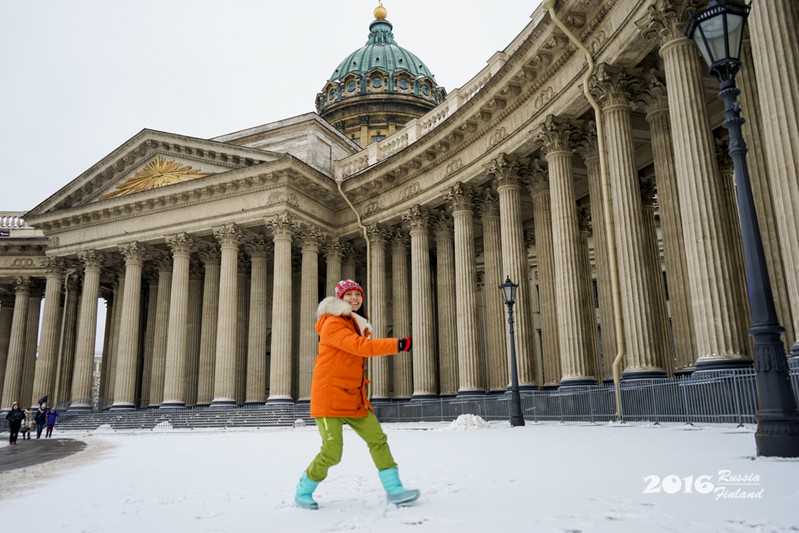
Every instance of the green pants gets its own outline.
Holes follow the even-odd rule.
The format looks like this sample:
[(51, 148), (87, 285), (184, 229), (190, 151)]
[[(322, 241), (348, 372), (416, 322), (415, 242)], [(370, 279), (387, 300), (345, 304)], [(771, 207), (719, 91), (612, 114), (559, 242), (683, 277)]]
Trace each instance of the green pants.
[(368, 416), (357, 418), (341, 418), (335, 417), (317, 418), (316, 423), (322, 438), (321, 450), (308, 467), (306, 472), (311, 481), (320, 482), (327, 477), (329, 468), (339, 463), (343, 452), (343, 427), (344, 423), (350, 426), (367, 444), (374, 463), (378, 470), (383, 470), (397, 466), (391, 454), (387, 441), (387, 437), (383, 431), (373, 411), (368, 410)]

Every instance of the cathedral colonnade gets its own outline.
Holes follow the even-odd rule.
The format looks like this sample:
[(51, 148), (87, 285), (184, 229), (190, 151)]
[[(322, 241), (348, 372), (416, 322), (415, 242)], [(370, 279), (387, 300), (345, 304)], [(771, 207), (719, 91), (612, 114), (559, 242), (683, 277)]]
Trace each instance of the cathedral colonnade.
[[(206, 141), (145, 130), (28, 214), (29, 229), (0, 239), (0, 410), (49, 395), (51, 402), (70, 402), (70, 410), (283, 404), (308, 401), (316, 346), (315, 307), (342, 277), (364, 284), (368, 317), (377, 336), (411, 336), (412, 352), (369, 362), (371, 395), (375, 400), (396, 401), (506, 393), (509, 378), (507, 319), (498, 286), (508, 275), (519, 287), (515, 311), (519, 384), (525, 390), (591, 385), (610, 380), (618, 343), (626, 345), (622, 379), (669, 378), (698, 371), (743, 368), (753, 365), (746, 286), (736, 201), (721, 107), (695, 47), (683, 34), (689, 11), (699, 4), (688, 0), (639, 0), (589, 3), (564, 0), (567, 22), (583, 37), (598, 66), (587, 87), (601, 108), (601, 129), (581, 89), (585, 62), (539, 8), (526, 29), (467, 85), (452, 92), (429, 113), (364, 148), (313, 113)], [(799, 307), (799, 214), (799, 132), (796, 128), (799, 48), (793, 32), (799, 25), (799, 9), (791, 0), (753, 2), (739, 83), (753, 188), (776, 306), (784, 334), (786, 357), (798, 355)], [(192, 179), (133, 193), (123, 190), (145, 165), (171, 162), (194, 174)], [(609, 242), (615, 245), (621, 317), (614, 316)], [(98, 367), (94, 359), (97, 328), (106, 332)], [(105, 323), (98, 322), (97, 303), (106, 304)], [(358, 213), (358, 221), (339, 193), (337, 184)], [(621, 339), (616, 337), (615, 320), (622, 320)], [(288, 130), (303, 142), (286, 141)]]

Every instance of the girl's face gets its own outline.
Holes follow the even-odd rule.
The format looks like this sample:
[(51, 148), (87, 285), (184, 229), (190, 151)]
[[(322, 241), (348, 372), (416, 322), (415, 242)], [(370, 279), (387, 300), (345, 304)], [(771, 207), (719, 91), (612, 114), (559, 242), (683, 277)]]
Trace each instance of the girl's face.
[(363, 297), (360, 291), (355, 290), (351, 290), (347, 292), (342, 296), (343, 300), (350, 304), (353, 312), (357, 312), (360, 308), (363, 301)]

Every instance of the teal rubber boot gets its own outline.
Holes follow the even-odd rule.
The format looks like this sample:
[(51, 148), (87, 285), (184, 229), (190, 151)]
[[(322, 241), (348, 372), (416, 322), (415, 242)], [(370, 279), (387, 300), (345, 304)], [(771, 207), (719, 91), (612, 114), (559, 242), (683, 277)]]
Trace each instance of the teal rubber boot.
[(295, 500), (296, 505), (301, 508), (314, 510), (318, 509), (318, 505), (312, 496), (313, 493), (319, 484), (319, 482), (315, 482), (309, 479), (306, 472), (303, 472), (299, 482), (296, 487)]
[(388, 502), (398, 505), (412, 502), (416, 500), (420, 497), (420, 491), (413, 489), (405, 489), (400, 481), (397, 467), (387, 469), (378, 472), (381, 481), (387, 493), (387, 498)]

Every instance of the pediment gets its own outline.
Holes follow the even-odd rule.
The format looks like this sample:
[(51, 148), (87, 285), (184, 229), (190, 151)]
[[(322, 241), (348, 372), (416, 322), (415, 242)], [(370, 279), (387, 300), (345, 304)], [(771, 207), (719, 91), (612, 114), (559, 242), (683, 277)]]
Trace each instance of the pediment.
[(242, 168), (284, 158), (282, 154), (224, 143), (145, 129), (122, 145), (25, 215), (28, 220), (66, 209), (78, 208), (92, 204), (112, 201), (116, 198), (161, 188), (167, 193), (169, 186), (193, 180), (200, 180)]

